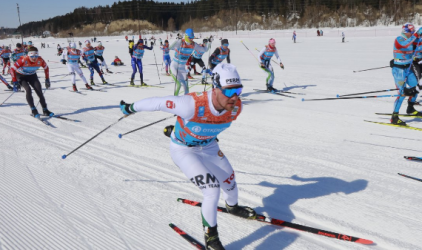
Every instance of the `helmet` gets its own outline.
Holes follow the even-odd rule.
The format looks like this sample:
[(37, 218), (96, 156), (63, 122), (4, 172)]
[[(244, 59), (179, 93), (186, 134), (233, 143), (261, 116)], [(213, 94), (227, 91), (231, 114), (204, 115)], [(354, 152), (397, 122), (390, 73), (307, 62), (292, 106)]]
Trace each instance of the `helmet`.
[(194, 39), (194, 33), (193, 29), (190, 28), (186, 29), (185, 34), (187, 36), (188, 36), (189, 39)]
[(407, 23), (403, 25), (402, 29), (402, 33), (409, 33), (413, 34), (415, 32), (415, 28), (413, 24), (411, 23)]
[(76, 49), (76, 42), (75, 44), (74, 42), (70, 44), (70, 46), (72, 49)]
[(271, 38), (270, 37), (269, 44), (272, 48), (273, 47), (277, 44), (276, 43), (275, 39)]
[(241, 80), (236, 67), (232, 64), (220, 63), (214, 68), (213, 73), (213, 84), (217, 87), (223, 87), (233, 85), (242, 85)]

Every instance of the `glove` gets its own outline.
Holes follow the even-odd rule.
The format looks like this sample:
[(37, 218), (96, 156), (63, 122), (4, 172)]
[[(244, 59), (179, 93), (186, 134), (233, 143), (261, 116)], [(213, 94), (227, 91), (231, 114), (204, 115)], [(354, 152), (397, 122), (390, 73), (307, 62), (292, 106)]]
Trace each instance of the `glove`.
[(46, 78), (45, 81), (45, 85), (46, 89), (49, 89), (51, 85), (49, 78)]
[(416, 86), (420, 89), (418, 90), (422, 90), (422, 85), (420, 85), (419, 84)]
[(212, 75), (212, 71), (210, 69), (206, 69), (205, 72), (205, 73), (209, 73), (207, 74)]
[(419, 90), (415, 87), (417, 86), (410, 88), (404, 88), (404, 92), (403, 90), (405, 96), (413, 96), (419, 93)]
[(420, 27), (416, 33), (420, 36), (422, 35), (422, 27)]
[(126, 103), (122, 100), (120, 103), (120, 108), (122, 112), (126, 115), (129, 115), (135, 112), (137, 111), (133, 110), (132, 105), (134, 104), (130, 104)]
[(18, 92), (20, 89), (20, 85), (18, 81), (14, 81), (13, 84), (13, 90), (14, 92)]
[(60, 61), (64, 64), (66, 64), (67, 61), (64, 59), (63, 59)]
[(284, 65), (281, 63), (280, 62), (280, 66), (283, 70), (284, 69)]
[(210, 43), (211, 42), (214, 40), (212, 36), (208, 39)]

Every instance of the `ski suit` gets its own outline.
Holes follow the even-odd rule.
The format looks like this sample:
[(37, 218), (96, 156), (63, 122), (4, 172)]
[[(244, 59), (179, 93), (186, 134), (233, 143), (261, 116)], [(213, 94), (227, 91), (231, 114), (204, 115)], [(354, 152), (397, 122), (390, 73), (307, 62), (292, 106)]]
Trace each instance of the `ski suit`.
[(32, 63), (28, 55), (17, 60), (13, 65), (11, 69), (12, 82), (17, 82), (25, 89), (27, 102), (31, 108), (35, 107), (32, 95), (30, 85), (39, 97), (40, 103), (43, 109), (47, 109), (47, 105), (43, 94), (41, 84), (36, 73), (36, 72), (41, 66), (44, 70), (46, 80), (49, 79), (49, 69), (46, 63), (42, 58), (43, 57), (39, 57)]
[(101, 61), (101, 65), (100, 63), (101, 68), (104, 67), (107, 69), (108, 69), (108, 68), (103, 57), (103, 55), (105, 48), (104, 46), (98, 46), (94, 48), (94, 52), (95, 56), (96, 59), (100, 59)]
[(87, 47), (84, 47), (82, 51), (83, 55), (83, 58), (86, 62), (89, 68), (90, 72), (90, 80), (93, 81), (94, 71), (94, 70), (97, 71), (103, 82), (105, 82), (104, 78), (99, 68), (98, 63), (95, 56), (94, 52), (94, 48), (91, 46)]
[[(405, 88), (409, 89), (417, 86), (418, 82), (417, 78), (414, 71), (414, 66), (409, 71), (409, 65), (413, 63), (412, 58), (414, 51), (415, 47), (414, 42), (418, 40), (419, 36), (415, 32), (409, 39), (403, 35), (399, 36), (395, 39), (394, 46), (393, 50), (394, 62), (392, 69), (392, 75), (393, 75), (398, 93), (398, 94), (402, 96), (397, 97), (394, 103), (394, 112), (399, 112), (400, 108), (405, 97), (404, 92)], [(417, 93), (409, 98), (409, 102), (415, 102), (417, 98)]]
[(268, 76), (266, 80), (266, 84), (271, 87), (273, 86), (274, 78), (274, 71), (272, 66), (271, 65), (271, 60), (274, 55), (275, 55), (279, 63), (280, 64), (281, 64), (281, 60), (278, 54), (276, 47), (272, 47), (268, 45), (266, 45), (260, 52), (258, 56), (260, 63), (264, 65), (264, 67), (260, 66), (264, 71), (268, 73)]
[(143, 82), (143, 74), (142, 59), (145, 51), (144, 49), (152, 50), (154, 48), (152, 47), (153, 46), (149, 47), (146, 45), (138, 43), (138, 45), (134, 46), (133, 51), (133, 53), (131, 63), (133, 71), (132, 75), (131, 76), (131, 80), (132, 82), (134, 78), (137, 71), (137, 67), (139, 70), (140, 77), (141, 81), (141, 85)]
[(234, 171), (227, 158), (220, 149), (216, 139), (219, 134), (228, 128), (241, 112), (242, 108), (241, 99), (238, 100), (233, 111), (226, 111), (220, 112), (215, 109), (212, 100), (212, 89), (211, 91), (200, 93), (192, 93), (182, 96), (176, 96), (156, 97), (144, 99), (134, 103), (133, 107), (135, 111), (163, 111), (177, 115), (177, 120), (173, 131), (171, 135), (170, 152), (172, 158), (174, 162), (193, 184), (199, 188), (203, 194), (202, 216), (204, 226), (212, 227), (217, 224), (217, 207), (221, 190), (228, 205), (232, 206), (238, 203), (238, 190)]
[(185, 65), (190, 56), (194, 50), (203, 51), (207, 49), (199, 45), (192, 41), (192, 43), (188, 43), (183, 39), (179, 39), (170, 46), (169, 50), (175, 50), (174, 58), (170, 66), (170, 72), (172, 76), (176, 83), (176, 88), (174, 94), (175, 96), (179, 95), (180, 90), (182, 83), (183, 85), (185, 94), (189, 94), (189, 89), (188, 84), (186, 81), (187, 71)]
[(76, 74), (78, 74), (85, 84), (88, 84), (87, 80), (86, 80), (80, 67), (79, 66), (78, 62), (81, 55), (82, 54), (80, 50), (76, 49), (73, 51), (70, 49), (65, 49), (63, 53), (63, 58), (64, 60), (67, 56), (67, 65), (69, 72), (71, 76), (72, 84), (76, 84)]
[(7, 66), (9, 67), (9, 71), (10, 69), (10, 57), (12, 52), (8, 49), (5, 49), (0, 52), (0, 56), (3, 62), (3, 73), (4, 75), (4, 71)]
[(201, 50), (202, 51), (194, 50), (194, 51), (192, 55), (192, 59), (190, 65), (192, 69), (193, 67), (196, 73), (195, 67), (195, 64), (197, 64), (202, 68), (202, 72), (207, 69), (206, 68), (205, 65), (202, 59), (203, 54), (208, 51), (211, 47), (211, 42), (207, 43), (205, 43), (201, 45), (202, 47), (206, 48), (205, 51)]
[(168, 68), (171, 63), (171, 60), (169, 52), (170, 52), (169, 47), (170, 46), (163, 46), (159, 48), (162, 50), (163, 50), (163, 60), (165, 64), (166, 68), (166, 73), (168, 73)]

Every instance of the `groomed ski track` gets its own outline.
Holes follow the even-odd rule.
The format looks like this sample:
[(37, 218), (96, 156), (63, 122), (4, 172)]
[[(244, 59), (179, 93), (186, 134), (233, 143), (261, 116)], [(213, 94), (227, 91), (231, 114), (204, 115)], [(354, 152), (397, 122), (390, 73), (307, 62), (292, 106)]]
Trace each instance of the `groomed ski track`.
[[(245, 105), (243, 112), (230, 128), (219, 136), (222, 151), (234, 167), (238, 184), (240, 204), (255, 207), (259, 213), (296, 223), (373, 240), (377, 244), (369, 246), (340, 241), (285, 228), (280, 228), (223, 214), (218, 215), (220, 238), (227, 249), (418, 249), (422, 221), (420, 183), (398, 176), (398, 172), (421, 178), (421, 164), (404, 160), (403, 155), (422, 156), (421, 132), (367, 123), (363, 120), (388, 122), (389, 117), (375, 116), (375, 112), (391, 112), (394, 100), (390, 98), (311, 102), (301, 102), (300, 98), (319, 98), (394, 87), (390, 68), (359, 73), (352, 71), (387, 65), (392, 55), (393, 37), (348, 37), (348, 44), (338, 43), (342, 37), (298, 37), (299, 43), (293, 44), (290, 38), (275, 37), (285, 71), (273, 64), (276, 88), (307, 94), (295, 99), (252, 91), (264, 88), (266, 75), (239, 41), (244, 42), (250, 49), (263, 47), (269, 38), (229, 38), (232, 63), (238, 67), (244, 86)], [(146, 97), (172, 95), (174, 87), (173, 78), (160, 75), (163, 88), (129, 88), (130, 66), (109, 69), (125, 74), (107, 74), (104, 79), (119, 86), (98, 86), (108, 92), (85, 91), (86, 95), (76, 95), (68, 91), (71, 87), (66, 65), (47, 62), (59, 60), (54, 43), (65, 43), (65, 39), (31, 39), (38, 47), (40, 42), (50, 43), (50, 48), (40, 50), (40, 54), (49, 65), (52, 89), (45, 92), (48, 108), (56, 114), (81, 121), (73, 122), (57, 119), (48, 119), (55, 128), (44, 125), (30, 116), (24, 94), (16, 93), (0, 109), (0, 249), (194, 249), (168, 226), (171, 221), (198, 240), (203, 240), (200, 209), (177, 203), (178, 196), (201, 201), (201, 193), (172, 162), (169, 153), (169, 139), (163, 135), (163, 127), (174, 123), (174, 118), (120, 138), (117, 135), (169, 116), (163, 113), (139, 113), (124, 119), (64, 160), (60, 158), (123, 116), (118, 107), (119, 101), (133, 102)], [(106, 48), (104, 55), (108, 65), (117, 54), (126, 65), (130, 65), (126, 42), (120, 37), (98, 37)], [(154, 53), (146, 50), (143, 62), (145, 82), (159, 85), (154, 58)], [(403, 117), (411, 126), (422, 127), (421, 119)], [(154, 47), (157, 63), (162, 62), (160, 49)], [(38, 75), (44, 86), (44, 72), (38, 71)], [(204, 86), (194, 86), (190, 91), (200, 91)], [(77, 77), (77, 87), (83, 89), (82, 81)], [(213, 42), (212, 51), (220, 43), (217, 39)], [(95, 73), (94, 81), (100, 85), (99, 77)], [(85, 77), (89, 78), (89, 70), (83, 69)], [(9, 95), (1, 93), (0, 102)], [(39, 98), (33, 93), (35, 104)], [(139, 73), (135, 79), (139, 85)], [(74, 38), (83, 41), (87, 38)]]

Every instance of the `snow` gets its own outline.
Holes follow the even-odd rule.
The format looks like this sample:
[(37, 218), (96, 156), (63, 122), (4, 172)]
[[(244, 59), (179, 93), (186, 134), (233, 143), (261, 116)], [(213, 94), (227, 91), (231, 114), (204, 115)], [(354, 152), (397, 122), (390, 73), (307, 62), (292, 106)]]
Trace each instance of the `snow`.
[[(229, 249), (420, 249), (421, 214), (420, 182), (399, 176), (398, 172), (421, 178), (420, 164), (402, 159), (404, 155), (417, 156), (422, 149), (419, 132), (364, 122), (364, 120), (388, 122), (389, 116), (376, 116), (375, 112), (392, 113), (394, 98), (386, 98), (301, 102), (301, 98), (324, 98), (344, 94), (394, 88), (394, 82), (389, 68), (358, 73), (352, 71), (389, 65), (395, 35), (399, 35), (400, 28), (395, 27), (396, 33), (375, 36), (364, 28), (345, 30), (347, 43), (341, 43), (341, 36), (324, 30), (324, 37), (302, 35), (299, 29), (296, 45), (288, 35), (274, 36), (285, 70), (274, 64), (276, 88), (304, 94), (290, 98), (252, 91), (264, 88), (266, 75), (257, 65), (255, 48), (261, 49), (271, 36), (262, 32), (255, 39), (241, 32), (242, 38), (229, 37), (232, 63), (237, 66), (244, 85), (244, 111), (228, 130), (219, 136), (221, 149), (235, 168), (239, 191), (239, 204), (256, 207), (257, 212), (276, 218), (325, 230), (373, 240), (376, 244), (368, 246), (242, 219), (225, 214), (217, 214), (221, 242)], [(176, 202), (178, 197), (201, 201), (201, 193), (172, 162), (169, 152), (169, 139), (162, 134), (164, 126), (174, 123), (174, 118), (127, 135), (119, 140), (118, 135), (169, 116), (161, 112), (136, 114), (122, 120), (65, 159), (61, 158), (123, 116), (119, 108), (119, 101), (133, 102), (147, 97), (172, 95), (174, 87), (173, 79), (161, 74), (162, 53), (156, 45), (154, 52), (146, 50), (143, 62), (145, 82), (152, 85), (160, 84), (165, 88), (127, 88), (131, 71), (126, 41), (121, 37), (99, 37), (106, 49), (103, 57), (109, 65), (117, 54), (127, 66), (118, 67), (108, 66), (112, 71), (123, 73), (105, 75), (105, 80), (119, 86), (97, 86), (107, 92), (85, 92), (84, 96), (69, 92), (71, 85), (66, 66), (56, 62), (62, 59), (55, 55), (57, 42), (65, 44), (67, 39), (31, 39), (37, 47), (42, 42), (50, 43), (50, 48), (40, 50), (40, 55), (47, 61), (50, 69), (52, 89), (45, 92), (49, 110), (80, 122), (49, 119), (55, 128), (49, 127), (32, 118), (23, 93), (15, 93), (0, 109), (0, 249), (194, 249), (167, 225), (173, 223), (197, 239), (203, 241), (200, 209)], [(410, 125), (420, 127), (420, 120), (407, 118)], [(10, 92), (0, 93), (1, 103), (9, 96)], [(37, 73), (44, 85), (44, 72)], [(201, 91), (201, 86), (195, 86), (190, 91)], [(212, 51), (219, 44), (218, 40), (213, 42)], [(95, 74), (95, 83), (100, 84), (99, 77)], [(84, 87), (77, 77), (77, 87)], [(88, 69), (82, 69), (88, 79)], [(241, 41), (251, 50), (246, 50)], [(83, 41), (87, 38), (74, 38)]]

